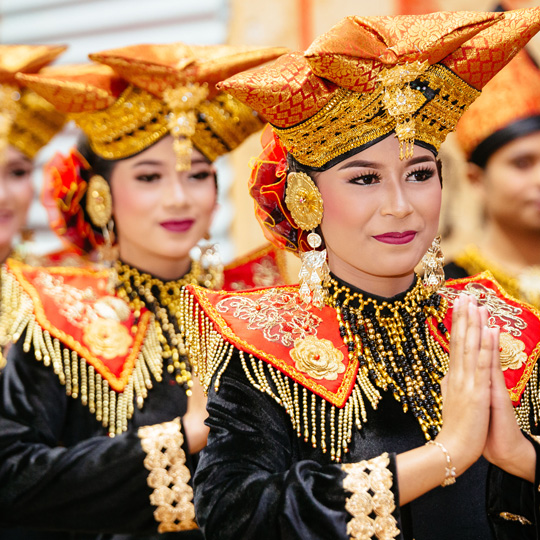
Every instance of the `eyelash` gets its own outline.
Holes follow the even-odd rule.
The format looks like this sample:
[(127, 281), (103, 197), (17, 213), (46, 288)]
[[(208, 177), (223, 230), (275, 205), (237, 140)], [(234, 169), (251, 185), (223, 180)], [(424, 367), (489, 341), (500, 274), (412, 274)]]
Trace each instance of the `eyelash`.
[(160, 178), (160, 175), (156, 173), (152, 173), (154, 174), (143, 174), (136, 177), (137, 180), (142, 182), (149, 183), (150, 183)]
[[(374, 180), (379, 181), (381, 180), (381, 176), (377, 171), (373, 171), (350, 179), (348, 182), (353, 184), (362, 185), (372, 185)], [(415, 181), (419, 182), (423, 182), (428, 180), (435, 174), (435, 170), (430, 167), (424, 167), (419, 169), (414, 170), (407, 173), (406, 178), (409, 179), (416, 175), (421, 175), (421, 179)], [(371, 182), (367, 183), (364, 181), (367, 179), (371, 179)]]

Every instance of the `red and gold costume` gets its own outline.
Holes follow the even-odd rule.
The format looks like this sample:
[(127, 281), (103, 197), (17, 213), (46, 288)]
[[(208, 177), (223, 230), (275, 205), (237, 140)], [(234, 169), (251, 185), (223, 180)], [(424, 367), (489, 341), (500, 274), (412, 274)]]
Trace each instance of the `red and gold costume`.
[[(436, 437), (442, 425), (441, 381), (447, 371), (452, 309), (456, 296), (464, 290), (489, 311), (489, 325), (501, 328), (502, 362), (507, 385), (523, 432), (535, 432), (540, 410), (538, 374), (540, 312), (508, 296), (488, 273), (447, 283), (435, 293), (416, 277), (408, 290), (392, 298), (381, 298), (360, 290), (333, 275), (322, 286), (325, 293), (321, 308), (305, 302), (300, 286), (282, 287), (243, 292), (210, 292), (197, 287), (186, 288), (196, 301), (185, 322), (192, 361), (208, 393), (210, 435), (198, 466), (195, 481), (197, 519), (208, 539), (220, 537), (220, 530), (242, 539), (303, 538), (453, 540), (457, 538), (488, 538), (494, 530), (499, 538), (537, 538), (540, 530), (538, 486), (513, 477), (481, 460), (454, 482), (401, 507), (395, 457)], [(435, 152), (485, 85), (540, 28), (540, 8), (504, 13), (435, 13), (423, 16), (349, 17), (313, 42), (306, 52), (282, 56), (271, 65), (234, 76), (218, 85), (265, 115), (271, 126), (263, 134), (263, 151), (253, 168), (249, 186), (266, 239), (285, 250), (311, 253), (309, 234), (321, 222), (305, 218), (319, 209), (315, 182), (304, 184), (295, 201), (289, 194), (290, 178), (327, 169), (387, 136), (397, 136), (402, 157), (411, 157), (415, 143)]]
[[(191, 477), (194, 467), (183, 425), (193, 384), (182, 320), (190, 305), (185, 303), (185, 285), (215, 286), (216, 274), (194, 261), (188, 274), (167, 283), (116, 259), (113, 269), (82, 267), (31, 267), (16, 261), (8, 261), (2, 275), (2, 293), (6, 301), (0, 317), (0, 340), (12, 340), (7, 366), (2, 375), (3, 388), (0, 403), (0, 478), (0, 525), (58, 531), (55, 539), (70, 538), (82, 530), (85, 538), (155, 538), (160, 533), (175, 533), (183, 538), (202, 538), (195, 521)], [(250, 108), (214, 89), (217, 80), (279, 56), (283, 49), (186, 46), (179, 44), (132, 46), (91, 56), (101, 64), (52, 68), (40, 74), (26, 76), (23, 80), (80, 126), (99, 158), (120, 159), (144, 150), (167, 134), (178, 135), (175, 146), (179, 169), (185, 167), (193, 145), (211, 161), (234, 148), (263, 123)], [(81, 154), (73, 150), (67, 157), (57, 155), (47, 166), (46, 200), (53, 228), (77, 253), (88, 253), (106, 244), (102, 230), (90, 223), (88, 208), (90, 165)], [(271, 274), (273, 283), (281, 283), (280, 275), (268, 271), (279, 264), (274, 250), (266, 247), (234, 268), (233, 280), (249, 285), (256, 284), (258, 264), (262, 266), (261, 283)], [(175, 125), (192, 130), (177, 134)]]

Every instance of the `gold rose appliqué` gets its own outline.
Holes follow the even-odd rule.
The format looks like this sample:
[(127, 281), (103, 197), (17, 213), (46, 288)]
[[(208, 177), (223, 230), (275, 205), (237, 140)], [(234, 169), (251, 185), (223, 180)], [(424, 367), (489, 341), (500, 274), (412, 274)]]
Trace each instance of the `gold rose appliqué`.
[(109, 360), (121, 356), (125, 356), (133, 342), (133, 338), (129, 333), (128, 329), (120, 323), (112, 319), (96, 319), (83, 329), (83, 340), (93, 354)]
[(525, 344), (508, 333), (500, 333), (500, 346), (501, 350), (500, 355), (500, 361), (502, 370), (505, 371), (509, 369), (515, 370), (520, 368), (527, 360), (527, 356), (525, 352)]
[(336, 380), (338, 375), (345, 371), (345, 366), (343, 363), (344, 354), (333, 345), (331, 341), (324, 339), (319, 339), (314, 336), (307, 336), (307, 338), (295, 340), (294, 347), (290, 352), (290, 356), (294, 360), (296, 369), (307, 374), (314, 379)]

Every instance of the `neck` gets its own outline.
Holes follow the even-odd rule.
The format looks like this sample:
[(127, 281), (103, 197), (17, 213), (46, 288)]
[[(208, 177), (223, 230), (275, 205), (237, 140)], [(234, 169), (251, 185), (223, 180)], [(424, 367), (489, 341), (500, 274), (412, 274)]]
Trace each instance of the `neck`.
[(11, 253), (12, 251), (12, 247), (11, 243), (6, 245), (0, 245), (0, 264), (3, 264), (7, 259)]
[(365, 273), (339, 260), (333, 261), (329, 256), (329, 266), (332, 273), (342, 280), (367, 293), (385, 298), (391, 298), (407, 290), (411, 285), (415, 278), (414, 270), (404, 275), (392, 276), (378, 276)]
[(483, 241), (479, 246), (484, 256), (499, 266), (512, 272), (518, 272), (529, 266), (540, 265), (540, 251), (538, 247), (540, 244), (540, 232), (514, 229), (503, 228), (496, 222), (491, 221), (488, 225), (485, 232)]
[(171, 281), (179, 279), (189, 271), (191, 266), (191, 260), (189, 255), (180, 259), (175, 259), (152, 257), (141, 257), (127, 250), (123, 251), (120, 245), (119, 253), (120, 258), (123, 262), (143, 272), (147, 273), (164, 281)]

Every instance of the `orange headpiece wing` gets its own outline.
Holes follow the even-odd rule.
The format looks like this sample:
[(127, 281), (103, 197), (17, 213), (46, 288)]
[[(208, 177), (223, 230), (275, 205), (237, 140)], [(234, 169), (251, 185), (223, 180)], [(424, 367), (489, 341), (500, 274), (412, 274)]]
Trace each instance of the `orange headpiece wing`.
[[(504, 13), (446, 12), (417, 16), (375, 17), (348, 17), (315, 41), (303, 55), (299, 53), (285, 55), (270, 65), (229, 78), (217, 86), (248, 104), (267, 118), (284, 148), (302, 165), (318, 170), (330, 167), (345, 155), (392, 133), (398, 137), (404, 156), (411, 155), (415, 141), (437, 151), (440, 145), (488, 81), (509, 62), (540, 27), (540, 7)], [(260, 208), (268, 207), (262, 198), (275, 198), (270, 186), (280, 185), (267, 167), (255, 166), (252, 177), (252, 191)], [(277, 245), (285, 245), (294, 250), (300, 249), (302, 232), (295, 227), (285, 238), (274, 239)], [(274, 232), (276, 222), (289, 222), (290, 216), (276, 210), (264, 225)], [(266, 148), (261, 160), (266, 163)]]
[[(26, 89), (18, 79), (19, 74), (37, 72), (57, 58), (67, 48), (63, 46), (35, 45), (0, 45), (0, 115), (3, 119), (0, 123), (0, 145), (4, 146), (9, 143), (31, 159), (62, 128), (65, 122), (65, 116), (60, 114), (45, 100), (38, 95)], [(3, 158), (5, 152), (0, 151)]]
[(540, 71), (525, 51), (522, 51), (485, 86), (479, 99), (475, 101), (459, 121), (456, 127), (456, 133), (458, 141), (468, 160), (479, 144), (498, 131), (518, 121), (534, 116), (540, 116)]

